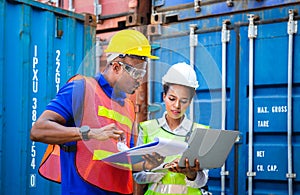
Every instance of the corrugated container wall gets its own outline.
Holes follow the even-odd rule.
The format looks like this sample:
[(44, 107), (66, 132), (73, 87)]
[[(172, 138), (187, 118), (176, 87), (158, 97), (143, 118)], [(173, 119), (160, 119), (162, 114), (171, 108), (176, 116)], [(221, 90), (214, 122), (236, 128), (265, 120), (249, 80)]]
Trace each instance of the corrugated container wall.
[(197, 122), (215, 128), (240, 130), (240, 139), (233, 148), (225, 164), (222, 168), (210, 170), (208, 186), (210, 191), (214, 194), (232, 194), (239, 195), (248, 194), (265, 195), (269, 194), (284, 195), (300, 195), (300, 163), (299, 159), (300, 151), (299, 95), (300, 75), (300, 39), (298, 27), (300, 5), (300, 1), (275, 1), (271, 0), (259, 1), (193, 1), (153, 0), (152, 24), (148, 26), (148, 34), (151, 38), (151, 42), (155, 50), (154, 54), (160, 57), (160, 61), (153, 61), (149, 67), (151, 71), (149, 75), (150, 84), (149, 89), (150, 108), (154, 111), (150, 113), (149, 118), (156, 118), (161, 116), (165, 106), (162, 100), (162, 90), (161, 79), (171, 65), (177, 62), (184, 61), (191, 64), (195, 68), (200, 85), (194, 99), (194, 107), (188, 110), (188, 116)]
[(41, 195), (60, 194), (60, 185), (44, 180), (37, 172), (38, 167), (46, 147), (45, 144), (33, 142), (29, 139), (30, 130), (32, 125), (45, 108), (46, 104), (54, 97), (57, 91), (67, 80), (71, 76), (77, 73), (82, 73), (86, 75), (93, 75), (95, 71), (95, 59), (87, 58), (83, 58), (93, 53), (95, 40), (95, 17), (91, 15), (83, 15), (77, 14), (46, 5), (38, 2), (26, 0), (10, 1), (0, 1), (0, 83), (0, 130), (0, 194), (6, 195), (11, 194), (32, 194)]
[(78, 0), (51, 0), (47, 1), (43, 0), (38, 0), (38, 1), (49, 4), (71, 11), (78, 13), (86, 13), (95, 14), (97, 17), (97, 30), (100, 33), (106, 32), (114, 30), (120, 30), (129, 27), (135, 26), (146, 25), (150, 23), (151, 7), (151, 0), (84, 0), (86, 1)]
[(99, 5), (101, 9), (97, 14), (98, 23), (97, 28), (97, 33), (106, 32), (109, 30), (119, 30), (130, 27), (135, 26), (146, 25), (150, 23), (151, 5), (151, 0), (99, 0)]

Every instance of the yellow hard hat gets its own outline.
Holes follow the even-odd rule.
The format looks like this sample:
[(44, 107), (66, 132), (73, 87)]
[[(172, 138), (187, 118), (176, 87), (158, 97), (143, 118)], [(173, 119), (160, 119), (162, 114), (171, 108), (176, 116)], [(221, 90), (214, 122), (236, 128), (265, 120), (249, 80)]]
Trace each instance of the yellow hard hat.
[(160, 59), (156, 56), (151, 55), (151, 46), (148, 41), (146, 37), (140, 32), (135, 30), (127, 29), (126, 30), (122, 30), (118, 32), (112, 37), (106, 50), (104, 51), (107, 53), (111, 53), (126, 54), (131, 55), (142, 56), (147, 57), (151, 59)]

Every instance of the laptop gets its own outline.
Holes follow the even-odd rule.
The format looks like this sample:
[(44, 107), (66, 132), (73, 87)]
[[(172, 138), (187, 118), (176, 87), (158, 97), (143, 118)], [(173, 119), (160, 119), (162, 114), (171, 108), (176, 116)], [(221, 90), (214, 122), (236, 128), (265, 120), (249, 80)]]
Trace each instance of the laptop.
[(190, 138), (188, 140), (188, 148), (184, 152), (179, 162), (179, 167), (185, 167), (185, 159), (188, 158), (190, 166), (194, 166), (194, 160), (197, 159), (199, 160), (201, 169), (207, 169), (218, 168), (222, 166), (225, 162), (231, 150), (239, 135), (239, 131), (227, 130), (212, 129), (208, 129), (196, 128), (191, 134)]

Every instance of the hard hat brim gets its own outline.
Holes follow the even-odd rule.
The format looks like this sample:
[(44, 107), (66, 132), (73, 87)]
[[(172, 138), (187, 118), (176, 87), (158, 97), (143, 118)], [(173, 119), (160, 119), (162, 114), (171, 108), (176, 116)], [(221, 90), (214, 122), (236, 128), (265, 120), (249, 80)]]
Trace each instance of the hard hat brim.
[(155, 60), (160, 58), (157, 56), (149, 55), (151, 56), (144, 56), (151, 59), (155, 59)]

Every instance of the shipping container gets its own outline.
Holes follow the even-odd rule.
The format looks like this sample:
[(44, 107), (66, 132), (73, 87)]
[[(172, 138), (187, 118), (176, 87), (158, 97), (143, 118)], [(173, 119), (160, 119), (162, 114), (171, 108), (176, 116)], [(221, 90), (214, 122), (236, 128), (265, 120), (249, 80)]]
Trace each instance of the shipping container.
[[(163, 20), (150, 24), (147, 31), (154, 49), (154, 54), (161, 58), (157, 61), (152, 61), (150, 66), (149, 81), (149, 118), (155, 118), (160, 117), (165, 109), (162, 98), (162, 87), (161, 78), (172, 64), (183, 61), (192, 65), (196, 71), (200, 86), (197, 90), (192, 107), (187, 112), (188, 116), (197, 122), (215, 128), (240, 131), (240, 138), (235, 144), (223, 168), (210, 169), (208, 187), (213, 194), (233, 194), (238, 195), (249, 194), (262, 195), (273, 194), (280, 195), (289, 194), (300, 195), (300, 168), (299, 164), (300, 146), (300, 123), (298, 119), (300, 102), (299, 95), (300, 73), (300, 39), (298, 27), (300, 5), (300, 1), (233, 1), (229, 8), (226, 1), (213, 1), (211, 6), (205, 4), (205, 0), (201, 1), (201, 10), (193, 15), (181, 6), (183, 1), (160, 1), (152, 0), (153, 6), (158, 6), (152, 14), (167, 14), (169, 9), (176, 15), (177, 19)], [(217, 9), (213, 10), (217, 5), (221, 6)]]
[(192, 19), (204, 17), (208, 17), (221, 14), (231, 14), (236, 12), (247, 11), (254, 9), (261, 8), (261, 9), (276, 6), (284, 5), (288, 3), (298, 3), (294, 0), (269, 0), (265, 1), (257, 0), (251, 0), (247, 1), (243, 0), (185, 0), (152, 0), (152, 5), (151, 24), (156, 24), (167, 23)]
[(84, 13), (88, 13), (96, 15), (97, 11), (97, 5), (95, 1), (93, 0), (78, 1), (70, 0), (36, 0), (38, 1), (52, 6), (57, 7), (74, 12), (81, 14)]
[(32, 142), (29, 137), (30, 131), (32, 125), (43, 111), (48, 103), (55, 95), (57, 91), (67, 80), (70, 77), (77, 73), (81, 73), (87, 75), (93, 75), (95, 72), (95, 60), (87, 57), (94, 52), (96, 25), (96, 21), (95, 16), (78, 14), (64, 10), (34, 1), (26, 0), (5, 0), (0, 2), (0, 83), (0, 103), (1, 107), (0, 118), (0, 194), (6, 195), (17, 194), (55, 195), (60, 194), (60, 185), (46, 180), (39, 175), (37, 171), (47, 144)]
[(38, 0), (38, 1), (58, 7), (71, 11), (78, 13), (88, 13), (96, 15), (98, 24), (97, 29), (99, 33), (118, 30), (133, 26), (146, 25), (150, 23), (151, 11), (151, 0), (95, 0), (84, 0), (86, 1), (78, 0), (49, 0), (51, 1)]
[(151, 7), (151, 0), (99, 0), (97, 16), (98, 23), (97, 28), (97, 33), (100, 33), (114, 30), (113, 31), (122, 29), (134, 26), (146, 25), (150, 23)]

